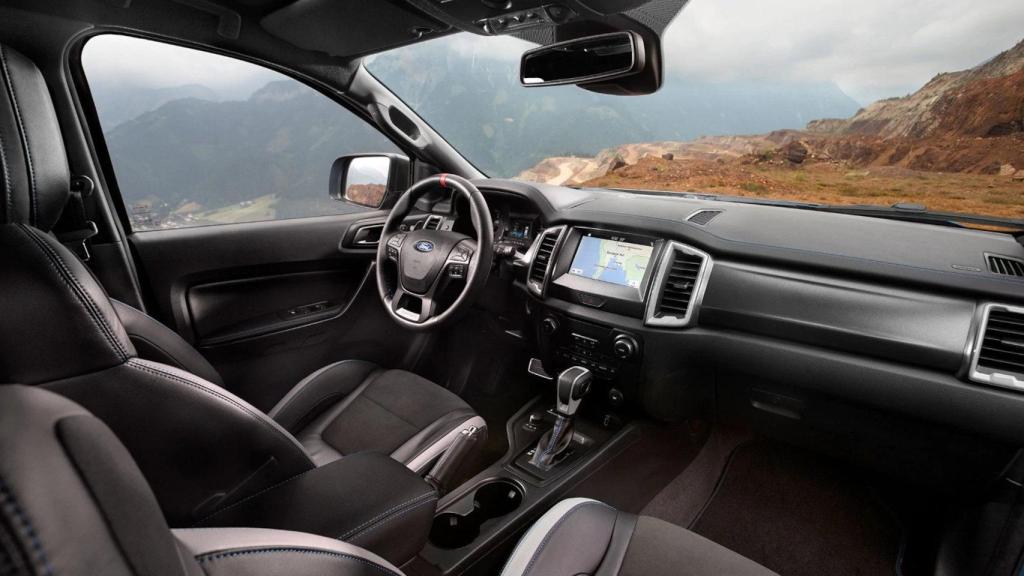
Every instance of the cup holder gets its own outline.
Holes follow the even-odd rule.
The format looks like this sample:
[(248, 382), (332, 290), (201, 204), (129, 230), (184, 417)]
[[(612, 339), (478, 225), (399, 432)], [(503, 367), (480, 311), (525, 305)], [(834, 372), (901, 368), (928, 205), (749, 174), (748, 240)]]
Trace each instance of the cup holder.
[(436, 516), (433, 522), (429, 538), (434, 545), (443, 549), (455, 549), (470, 544), (479, 536), (481, 525), (488, 520), (504, 516), (516, 510), (521, 505), (523, 498), (523, 491), (518, 485), (508, 480), (491, 480), (478, 487), (473, 494), (473, 508), (468, 514), (449, 512)]

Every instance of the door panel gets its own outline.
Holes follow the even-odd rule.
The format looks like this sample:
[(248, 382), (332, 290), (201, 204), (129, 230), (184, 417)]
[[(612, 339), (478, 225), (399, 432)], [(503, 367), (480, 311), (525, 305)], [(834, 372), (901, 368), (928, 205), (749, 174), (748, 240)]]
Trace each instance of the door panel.
[(129, 237), (137, 256), (143, 284), (152, 299), (149, 312), (190, 340), (221, 373), (228, 388), (263, 410), (269, 410), (289, 389), (311, 372), (333, 362), (350, 358), (366, 359), (388, 366), (403, 365), (418, 341), (413, 334), (400, 328), (387, 316), (378, 298), (372, 263), (376, 251), (366, 247), (349, 248), (341, 243), (351, 230), (381, 219), (380, 212), (134, 233)]
[(327, 320), (341, 315), (351, 302), (368, 269), (366, 266), (355, 265), (331, 270), (314, 271), (202, 284), (189, 288), (186, 299), (190, 322), (196, 335), (198, 345), (202, 347), (238, 342)]

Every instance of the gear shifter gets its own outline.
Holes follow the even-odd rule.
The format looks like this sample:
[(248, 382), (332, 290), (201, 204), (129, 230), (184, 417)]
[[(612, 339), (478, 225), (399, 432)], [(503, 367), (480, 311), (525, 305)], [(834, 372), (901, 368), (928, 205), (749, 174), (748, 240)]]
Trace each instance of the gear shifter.
[(572, 442), (575, 414), (583, 397), (590, 391), (593, 375), (588, 369), (574, 365), (559, 374), (556, 386), (556, 401), (555, 406), (556, 420), (552, 429), (544, 434), (539, 440), (530, 463), (543, 470), (550, 470), (558, 461)]

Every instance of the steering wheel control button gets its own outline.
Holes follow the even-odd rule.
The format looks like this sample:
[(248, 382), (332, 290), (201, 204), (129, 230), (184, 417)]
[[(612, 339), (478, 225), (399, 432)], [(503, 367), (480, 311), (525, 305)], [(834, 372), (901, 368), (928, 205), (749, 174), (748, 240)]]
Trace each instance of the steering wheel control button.
[(451, 254), (451, 261), (458, 263), (467, 263), (471, 260), (472, 252), (465, 248), (457, 247)]
[(407, 234), (403, 233), (398, 233), (391, 236), (388, 241), (387, 245), (396, 249), (401, 247)]
[(449, 276), (453, 278), (460, 279), (465, 277), (466, 271), (465, 264), (454, 263), (449, 266)]

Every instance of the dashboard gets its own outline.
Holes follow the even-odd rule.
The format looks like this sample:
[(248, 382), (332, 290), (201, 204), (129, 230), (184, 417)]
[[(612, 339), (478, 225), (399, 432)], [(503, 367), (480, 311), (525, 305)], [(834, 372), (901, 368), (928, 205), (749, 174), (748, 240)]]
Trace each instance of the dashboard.
[(999, 274), (989, 269), (988, 256), (1024, 260), (1024, 247), (1010, 235), (762, 205), (721, 202), (688, 196), (577, 189), (484, 179), (477, 184), (492, 206), (496, 238), (516, 246), (517, 285), (528, 298), (537, 343), (550, 365), (584, 364), (614, 388), (634, 397), (656, 416), (675, 419), (680, 390), (693, 387), (690, 379), (705, 378), (742, 387), (755, 383), (770, 390), (783, 389), (801, 398), (823, 394), (985, 432), (1003, 438), (1024, 439), (1024, 355), (1014, 346), (1024, 346), (1024, 278)]

